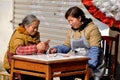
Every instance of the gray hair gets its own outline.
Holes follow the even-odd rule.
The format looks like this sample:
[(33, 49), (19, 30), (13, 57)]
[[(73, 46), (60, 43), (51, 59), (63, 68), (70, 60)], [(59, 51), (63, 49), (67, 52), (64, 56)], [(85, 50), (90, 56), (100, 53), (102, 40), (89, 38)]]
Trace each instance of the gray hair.
[(18, 25), (22, 25), (24, 28), (25, 25), (29, 25), (30, 24), (34, 21), (41, 21), (34, 15), (28, 15), (21, 21), (23, 22)]

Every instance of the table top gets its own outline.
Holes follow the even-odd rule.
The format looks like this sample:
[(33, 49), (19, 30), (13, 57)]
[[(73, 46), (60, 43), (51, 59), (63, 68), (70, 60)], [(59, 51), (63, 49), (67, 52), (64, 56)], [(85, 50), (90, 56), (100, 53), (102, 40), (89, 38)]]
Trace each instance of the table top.
[(14, 54), (13, 59), (16, 59), (23, 60), (36, 62), (49, 64), (54, 63), (55, 63), (58, 62), (56, 63), (60, 62), (58, 63), (62, 62), (66, 62), (80, 60), (87, 60), (91, 59), (87, 56), (74, 55), (59, 53), (55, 53), (57, 54), (48, 54), (34, 55), (15, 55)]

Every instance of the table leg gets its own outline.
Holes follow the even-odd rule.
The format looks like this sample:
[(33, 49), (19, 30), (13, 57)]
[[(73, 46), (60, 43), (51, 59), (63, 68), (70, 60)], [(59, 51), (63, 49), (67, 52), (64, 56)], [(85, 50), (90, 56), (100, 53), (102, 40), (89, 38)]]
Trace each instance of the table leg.
[(86, 65), (86, 72), (87, 70), (85, 77), (85, 79), (83, 80), (89, 80), (89, 76), (88, 69), (88, 65)]
[(48, 64), (47, 66), (46, 77), (45, 79), (48, 80), (52, 80), (52, 75), (51, 68)]

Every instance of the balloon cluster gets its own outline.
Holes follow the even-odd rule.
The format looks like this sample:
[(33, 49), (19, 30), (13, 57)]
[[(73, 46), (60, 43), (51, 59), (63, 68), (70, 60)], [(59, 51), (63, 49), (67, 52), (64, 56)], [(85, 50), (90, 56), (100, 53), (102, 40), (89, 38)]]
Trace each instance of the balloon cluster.
[(106, 15), (106, 17), (111, 17), (115, 19), (116, 21), (120, 21), (120, 0), (92, 0), (93, 4), (98, 8), (100, 8), (98, 9)]
[(106, 24), (111, 28), (117, 28), (115, 29), (120, 30), (120, 5), (119, 7), (120, 3), (120, 0), (81, 0), (82, 2), (89, 12), (90, 14), (91, 12), (91, 15), (102, 22)]

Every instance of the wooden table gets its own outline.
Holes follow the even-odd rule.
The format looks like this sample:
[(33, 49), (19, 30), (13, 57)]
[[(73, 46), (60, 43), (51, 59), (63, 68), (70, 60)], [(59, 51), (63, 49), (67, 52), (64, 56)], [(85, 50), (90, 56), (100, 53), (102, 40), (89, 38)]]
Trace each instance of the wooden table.
[[(25, 74), (30, 75), (37, 76), (45, 78), (45, 80), (52, 80), (54, 76), (55, 77), (66, 76), (74, 75), (83, 74), (85, 75), (85, 79), (83, 80), (89, 80), (88, 73), (88, 62), (89, 58), (88, 57), (80, 56), (69, 56), (69, 57), (65, 55), (66, 56), (61, 55), (57, 56), (59, 55), (23, 55), (25, 56), (21, 55), (14, 55), (12, 59), (11, 72), (10, 76), (10, 80), (13, 80), (13, 74), (16, 73)], [(59, 74), (52, 74), (55, 72), (63, 72)]]

